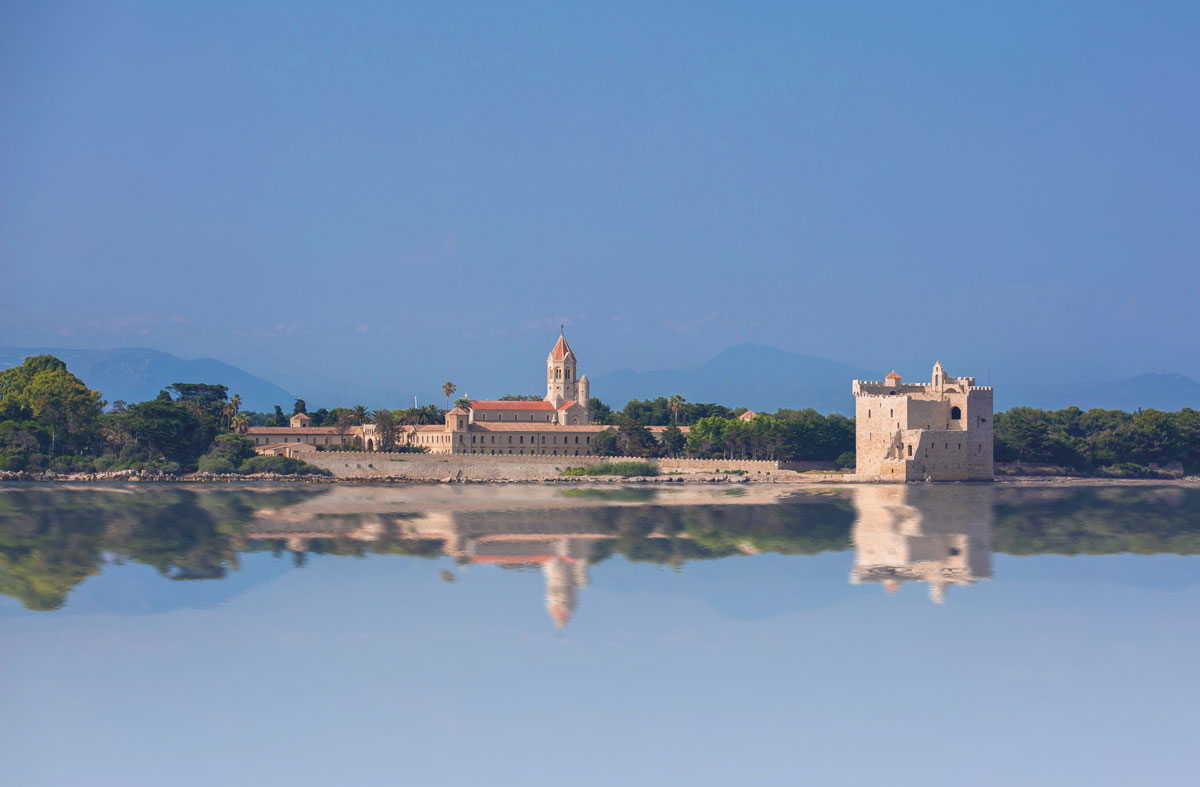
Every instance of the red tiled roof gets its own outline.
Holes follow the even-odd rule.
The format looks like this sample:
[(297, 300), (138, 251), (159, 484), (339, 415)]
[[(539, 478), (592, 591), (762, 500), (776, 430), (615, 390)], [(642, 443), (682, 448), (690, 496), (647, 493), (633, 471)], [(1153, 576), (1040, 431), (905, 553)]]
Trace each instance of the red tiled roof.
[(578, 406), (578, 402), (572, 400), (568, 400), (561, 405), (558, 409), (561, 410), (566, 410), (573, 406)]
[(554, 411), (554, 407), (552, 403), (544, 400), (534, 401), (481, 400), (471, 400), (472, 409), (479, 410)]
[(616, 429), (616, 427), (601, 425), (586, 425), (566, 426), (560, 425), (555, 422), (492, 422), (478, 422), (471, 424), (471, 431), (500, 432), (540, 432), (548, 434), (569, 432), (586, 433), (596, 433), (609, 429)]
[(901, 379), (899, 375), (893, 370), (885, 379)]
[(266, 435), (277, 434), (300, 435), (321, 435), (336, 434), (336, 427), (272, 427), (252, 426), (247, 429), (246, 434), (253, 434)]
[(548, 555), (515, 555), (501, 556), (475, 556), (470, 558), (470, 562), (475, 563), (510, 564), (519, 564), (542, 563), (550, 562), (553, 558)]
[(561, 334), (550, 354), (550, 359), (556, 361), (561, 361), (565, 359), (566, 355), (573, 354), (565, 339), (565, 335)]

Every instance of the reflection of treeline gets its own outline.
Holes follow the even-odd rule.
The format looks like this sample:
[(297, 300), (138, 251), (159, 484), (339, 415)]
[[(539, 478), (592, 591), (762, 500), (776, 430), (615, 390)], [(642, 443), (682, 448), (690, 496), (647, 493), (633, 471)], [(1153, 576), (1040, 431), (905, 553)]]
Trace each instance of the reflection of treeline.
[(728, 505), (608, 507), (579, 510), (578, 514), (588, 519), (587, 529), (617, 537), (594, 544), (593, 559), (597, 562), (613, 554), (620, 554), (631, 560), (664, 563), (695, 559), (710, 559), (748, 552), (775, 552), (783, 554), (815, 554), (825, 551), (842, 551), (851, 548), (851, 529), (855, 516), (851, 503), (842, 497), (819, 502), (786, 502), (768, 505)]
[[(30, 610), (53, 610), (62, 606), (71, 589), (110, 562), (132, 561), (154, 567), (161, 575), (172, 580), (218, 579), (239, 567), (239, 553), (269, 550), (279, 555), (289, 551), (286, 531), (273, 538), (247, 539), (257, 510), (284, 508), (327, 492), (323, 489), (220, 489), (111, 487), (64, 491), (51, 488), (10, 489), (0, 494), (0, 593), (17, 598)], [(755, 552), (806, 554), (853, 549), (852, 530), (856, 512), (849, 498), (831, 493), (782, 501), (778, 504), (594, 506), (547, 510), (459, 515), (466, 532), (592, 533), (603, 537), (593, 544), (594, 563), (618, 554), (634, 561), (673, 563)], [(994, 550), (1012, 555), (1154, 553), (1200, 554), (1200, 489), (1181, 487), (1087, 487), (1058, 489), (1012, 488), (996, 490)], [(343, 522), (347, 536), (307, 539), (307, 553), (358, 556), (389, 554), (436, 557), (444, 553), (442, 540), (405, 538), (400, 514), (389, 514), (371, 541), (349, 536), (359, 522)], [(595, 490), (623, 496), (626, 490)]]
[(1109, 554), (1126, 553), (1149, 554), (1169, 553), (1185, 555), (1200, 554), (1200, 489), (1173, 487), (1093, 487), (1065, 490), (1032, 490), (1003, 495), (997, 503), (993, 544), (995, 551), (1016, 555), (1053, 554)]
[(109, 489), (60, 491), (52, 489), (9, 490), (0, 495), (0, 593), (17, 598), (30, 610), (53, 610), (62, 606), (69, 592), (87, 577), (98, 574), (104, 561), (150, 564), (163, 576), (175, 580), (219, 578), (238, 566), (238, 556), (247, 546), (239, 534), (258, 508), (293, 504), (315, 494), (311, 489), (264, 492), (163, 487), (154, 489), (114, 487)]

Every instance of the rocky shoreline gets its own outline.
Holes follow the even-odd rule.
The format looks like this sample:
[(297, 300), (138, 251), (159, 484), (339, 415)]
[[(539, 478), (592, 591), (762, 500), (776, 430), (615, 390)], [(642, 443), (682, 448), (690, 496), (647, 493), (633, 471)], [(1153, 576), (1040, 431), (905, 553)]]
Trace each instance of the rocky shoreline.
[[(203, 473), (171, 474), (152, 471), (121, 470), (97, 473), (70, 473), (11, 471), (0, 471), (0, 483), (18, 482), (33, 483), (161, 483), (182, 484), (205, 483), (290, 483), (341, 485), (388, 485), (471, 484), (475, 485), (544, 484), (579, 486), (626, 484), (718, 484), (828, 485), (883, 483), (878, 481), (860, 480), (851, 475), (836, 477), (812, 474), (798, 474), (788, 477), (773, 475), (757, 478), (751, 475), (697, 473), (631, 477), (617, 476), (560, 476), (535, 480), (498, 477), (483, 479), (464, 478), (461, 473), (436, 479), (416, 479), (400, 476), (376, 476), (360, 478), (319, 475), (280, 474), (266, 473), (241, 475)], [(1174, 479), (1126, 479), (1074, 476), (1003, 476), (995, 479), (995, 484), (1053, 486), (1176, 485), (1200, 485), (1200, 475)], [(947, 484), (976, 482), (937, 482)]]

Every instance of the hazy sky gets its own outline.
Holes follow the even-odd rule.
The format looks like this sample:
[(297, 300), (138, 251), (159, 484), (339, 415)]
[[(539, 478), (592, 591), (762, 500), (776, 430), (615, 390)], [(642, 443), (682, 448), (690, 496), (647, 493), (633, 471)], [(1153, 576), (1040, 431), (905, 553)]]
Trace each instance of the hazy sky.
[(1195, 311), (1198, 271), (1200, 8), (1194, 3), (1089, 2), (757, 4), (645, 3), (315, 4), (288, 3), (4, 3), (0, 8), (0, 343), (83, 347), (149, 346), (189, 357), (214, 356), (291, 387), (314, 375), (402, 386), (405, 379), (460, 380), (460, 389), (513, 361), (529, 365), (529, 391), (540, 385), (542, 361), (563, 322), (588, 374), (699, 363), (729, 345), (749, 340), (871, 368), (927, 368), (936, 357), (971, 375), (993, 368), (995, 380), (1176, 371), (1200, 377)]

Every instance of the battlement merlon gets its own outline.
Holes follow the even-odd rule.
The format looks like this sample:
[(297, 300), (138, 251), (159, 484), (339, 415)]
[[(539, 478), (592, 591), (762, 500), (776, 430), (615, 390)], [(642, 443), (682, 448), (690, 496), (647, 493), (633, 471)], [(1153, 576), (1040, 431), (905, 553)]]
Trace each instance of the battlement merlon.
[(908, 394), (917, 395), (935, 395), (943, 393), (993, 392), (992, 386), (975, 386), (975, 378), (968, 377), (964, 378), (946, 378), (940, 389), (933, 383), (890, 383), (883, 381), (871, 381), (853, 380), (852, 385), (853, 396), (900, 396)]

